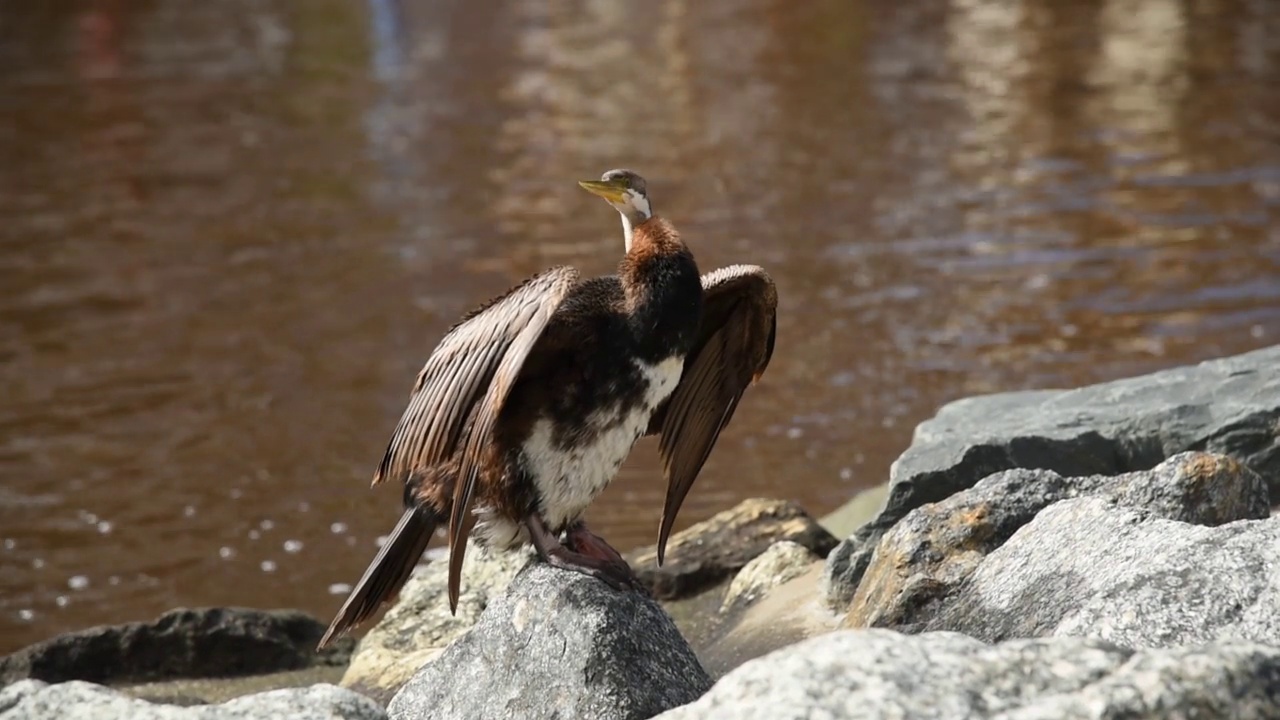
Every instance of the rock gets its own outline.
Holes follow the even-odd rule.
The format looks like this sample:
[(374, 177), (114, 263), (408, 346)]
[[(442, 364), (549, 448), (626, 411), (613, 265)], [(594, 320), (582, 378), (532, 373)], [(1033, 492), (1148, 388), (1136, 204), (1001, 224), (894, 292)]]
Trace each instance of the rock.
[(1215, 528), (1162, 519), (1103, 497), (1083, 497), (1052, 504), (986, 558), (925, 626), (929, 630), (955, 630), (984, 640), (1051, 635), (1079, 635), (1103, 639), (1129, 647), (1164, 647), (1226, 639), (1250, 640), (1280, 646), (1280, 564), (1275, 561), (1280, 542), (1280, 518), (1236, 521)]
[[(517, 571), (535, 557), (531, 549), (510, 553), (490, 553), (472, 544), (467, 551), (463, 572), (463, 586), (456, 617), (449, 614), (446, 591), (447, 567), (443, 550), (428, 551), (429, 562), (418, 568), (401, 592), (398, 600), (360, 642), (340, 684), (386, 703), (420, 666), (438, 655), (455, 638), (472, 626), (489, 603), (502, 594)], [(672, 602), (694, 601), (695, 611), (704, 616), (707, 604), (699, 601), (777, 540), (791, 541), (824, 555), (838, 542), (793, 503), (771, 500), (749, 500), (673, 536), (668, 546), (667, 564), (657, 569), (655, 545), (628, 554), (627, 560), (659, 599)], [(700, 635), (710, 635), (720, 623), (694, 617), (685, 622)], [(718, 600), (709, 606), (712, 611), (720, 605)]]
[(805, 573), (813, 563), (823, 558), (806, 547), (792, 541), (780, 541), (772, 545), (764, 553), (752, 560), (735, 575), (722, 602), (721, 613), (727, 613), (744, 608), (760, 598), (769, 590)]
[(1046, 469), (1064, 476), (1114, 475), (1151, 468), (1169, 456), (1192, 449), (1228, 455), (1250, 467), (1267, 481), (1274, 505), (1280, 498), (1280, 345), (1245, 354), (1073, 390), (1012, 392), (960, 400), (944, 406), (935, 417), (917, 427), (911, 447), (891, 466), (889, 491), (880, 514), (845, 540), (828, 557), (823, 590), (832, 608), (847, 608), (882, 534), (917, 507), (942, 500), (996, 472), (1014, 468)]
[(718, 635), (727, 617), (719, 611), (728, 588), (728, 583), (723, 583), (702, 593), (686, 598), (663, 601), (659, 603), (663, 609), (675, 624), (677, 629), (696, 653)]
[(808, 638), (829, 632), (838, 626), (840, 617), (830, 612), (817, 594), (823, 564), (819, 561), (810, 564), (803, 573), (768, 590), (764, 596), (744, 607), (736, 606), (731, 612), (718, 612), (714, 608), (710, 614), (720, 620), (713, 635), (691, 641), (703, 666), (713, 678), (720, 677), (747, 661)]
[(170, 704), (215, 704), (239, 697), (284, 688), (300, 688), (320, 684), (337, 684), (346, 668), (335, 666), (318, 666), (312, 668), (230, 678), (184, 678), (126, 684), (112, 684), (113, 688), (129, 696), (155, 702)]
[(452, 640), (473, 626), (487, 606), (504, 592), (517, 571), (535, 557), (531, 549), (508, 552), (492, 552), (469, 542), (462, 570), (461, 590), (456, 616), (450, 613), (447, 596), (447, 550), (443, 548), (427, 551), (427, 563), (418, 567), (402, 589), (397, 600), (377, 623), (361, 640), (340, 683), (344, 687), (356, 690), (385, 704), (406, 681), (428, 660), (439, 655)]
[(581, 573), (534, 562), (520, 571), (507, 590), (484, 611), (476, 625), (425, 666), (397, 693), (388, 707), (389, 717), (410, 720), (517, 718), (532, 720), (550, 718), (641, 719), (698, 698), (712, 683), (675, 626), (656, 602), (636, 592), (619, 592)]
[(748, 499), (735, 506), (672, 536), (668, 543), (664, 566), (657, 567), (656, 545), (638, 549), (624, 556), (641, 580), (649, 587), (655, 598), (663, 600), (687, 597), (726, 580), (777, 541), (787, 540), (799, 544), (824, 557), (839, 542), (794, 502), (760, 499)]
[(278, 690), (239, 698), (217, 705), (201, 705), (186, 707), (153, 703), (127, 696), (102, 686), (76, 680), (52, 685), (36, 680), (23, 680), (0, 690), (0, 720), (192, 720), (231, 720), (267, 718), (288, 718), (292, 720), (382, 720), (387, 716), (375, 702), (356, 693), (331, 685), (315, 685), (305, 688)]
[(7, 684), (26, 678), (55, 682), (78, 680), (106, 683), (129, 682), (186, 677), (224, 677), (249, 675), (346, 662), (355, 643), (349, 640), (335, 644), (319, 655), (314, 650), (327, 625), (304, 613), (290, 610), (266, 611), (241, 608), (203, 608), (171, 610), (152, 622), (104, 626), (68, 633), (27, 647), (0, 659), (0, 683)]
[(912, 510), (882, 537), (855, 595), (844, 623), (846, 627), (889, 627), (910, 632), (926, 624), (964, 584), (987, 556), (1048, 505), (1063, 499), (1092, 494), (1110, 498), (1121, 504), (1144, 509), (1158, 517), (1211, 526), (1242, 519), (1261, 519), (1269, 516), (1268, 489), (1260, 476), (1227, 456), (1190, 452), (1174, 456), (1152, 470), (1121, 475), (1066, 478), (1052, 471), (1018, 469), (999, 472), (942, 501)]
[(1222, 717), (1248, 720), (1277, 717), (1280, 712), (1280, 649), (1244, 642), (1225, 642), (1209, 646), (1133, 652), (1096, 640), (1077, 638), (1024, 639), (991, 646), (955, 633), (928, 633), (912, 636), (878, 629), (839, 631), (813, 638), (754, 660), (729, 673), (696, 702), (659, 715), (660, 720), (719, 718), (783, 720), (820, 717), (835, 720), (889, 717), (907, 719), (960, 718), (1014, 720)]

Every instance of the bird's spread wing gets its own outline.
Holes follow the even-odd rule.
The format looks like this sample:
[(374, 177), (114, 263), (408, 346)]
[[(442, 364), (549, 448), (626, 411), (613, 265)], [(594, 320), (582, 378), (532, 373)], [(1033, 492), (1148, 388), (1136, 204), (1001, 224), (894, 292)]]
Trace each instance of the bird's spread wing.
[(762, 375), (772, 356), (776, 333), (776, 287), (764, 269), (753, 265), (734, 265), (703, 275), (704, 313), (695, 343), (686, 359), (681, 380), (664, 406), (652, 417), (648, 433), (660, 432), (659, 450), (668, 484), (656, 551), (659, 564), (663, 562), (666, 546), (677, 512), (723, 428), (728, 424), (746, 388)]
[(533, 277), (466, 316), (445, 335), (420, 372), (409, 401), (372, 481), (375, 485), (389, 478), (406, 479), (412, 471), (444, 461), (462, 448), (449, 525), (450, 563), (449, 587), (451, 607), (456, 607), (460, 570), (467, 538), (475, 519), (469, 513), (485, 445), (508, 394), (532, 348), (580, 274), (572, 267), (557, 267)]

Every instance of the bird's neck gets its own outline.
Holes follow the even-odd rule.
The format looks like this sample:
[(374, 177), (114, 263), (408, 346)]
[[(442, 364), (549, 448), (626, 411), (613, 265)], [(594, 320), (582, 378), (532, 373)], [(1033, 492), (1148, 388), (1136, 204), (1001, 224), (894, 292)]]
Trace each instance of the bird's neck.
[(672, 225), (657, 216), (634, 225), (629, 249), (619, 266), (619, 276), (623, 286), (628, 315), (642, 354), (657, 360), (687, 351), (699, 324), (702, 304), (702, 288), (698, 269), (691, 253)]
[(630, 253), (634, 244), (635, 232), (635, 228), (646, 223), (651, 218), (636, 211), (620, 213), (624, 236), (625, 251)]

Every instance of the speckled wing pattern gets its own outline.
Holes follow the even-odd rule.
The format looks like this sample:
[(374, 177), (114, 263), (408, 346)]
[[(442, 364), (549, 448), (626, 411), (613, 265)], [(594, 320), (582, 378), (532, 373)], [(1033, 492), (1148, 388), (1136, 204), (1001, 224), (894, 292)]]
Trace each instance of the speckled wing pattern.
[(694, 345), (686, 358), (681, 380), (662, 409), (652, 417), (648, 433), (660, 432), (659, 447), (667, 488), (657, 547), (658, 564), (664, 561), (665, 549), (678, 510), (722, 431), (732, 417), (747, 387), (761, 377), (771, 358), (775, 344), (777, 292), (775, 284), (763, 268), (753, 265), (732, 265), (703, 275), (704, 313)]
[(441, 463), (462, 449), (449, 524), (449, 590), (451, 607), (456, 609), (460, 571), (467, 538), (474, 521), (470, 511), (484, 448), (505, 400), (532, 348), (580, 275), (575, 268), (561, 266), (540, 273), (469, 314), (445, 335), (418, 375), (408, 403), (372, 481), (375, 485), (389, 478), (406, 480), (412, 471)]

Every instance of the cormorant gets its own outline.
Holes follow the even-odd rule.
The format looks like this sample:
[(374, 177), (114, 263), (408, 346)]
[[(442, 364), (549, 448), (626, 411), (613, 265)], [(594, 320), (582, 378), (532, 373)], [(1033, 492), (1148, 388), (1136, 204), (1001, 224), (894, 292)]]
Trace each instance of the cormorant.
[(448, 522), (450, 610), (456, 613), (462, 561), (469, 535), (487, 547), (510, 548), (531, 542), (542, 561), (594, 576), (616, 588), (642, 588), (622, 556), (583, 524), (583, 512), (613, 478), (640, 436), (657, 434), (667, 489), (659, 531), (657, 559), (660, 565), (678, 508), (748, 386), (758, 380), (772, 357), (776, 333), (776, 285), (758, 265), (733, 265), (701, 276), (692, 254), (672, 224), (653, 213), (643, 177), (620, 168), (579, 185), (609, 202), (621, 215), (626, 249), (616, 274), (586, 279), (571, 267), (555, 267), (530, 278), (466, 315), (447, 332), (418, 375), (412, 393), (373, 479), (373, 486), (389, 479), (403, 482), (405, 512), (333, 620), (319, 647), (364, 621), (403, 587), (438, 525)]

